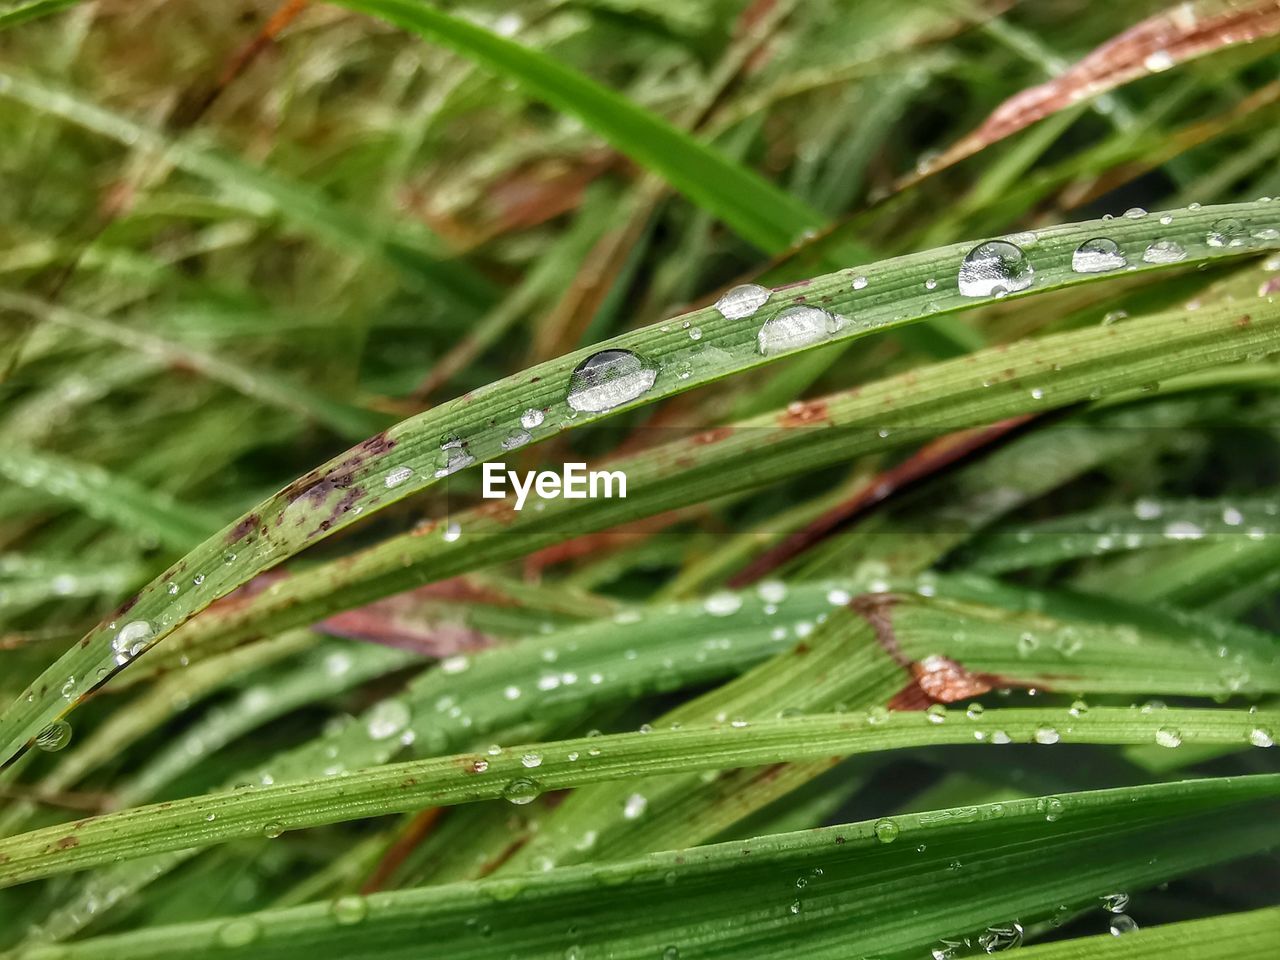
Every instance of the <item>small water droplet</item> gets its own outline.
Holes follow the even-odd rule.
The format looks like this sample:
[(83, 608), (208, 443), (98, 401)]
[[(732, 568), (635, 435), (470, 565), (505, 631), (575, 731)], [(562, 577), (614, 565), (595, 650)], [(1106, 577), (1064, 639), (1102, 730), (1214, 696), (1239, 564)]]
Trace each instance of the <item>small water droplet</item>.
[(1099, 237), (1083, 241), (1073, 253), (1071, 267), (1074, 272), (1085, 274), (1106, 272), (1122, 268), (1127, 265), (1127, 259), (1115, 241), (1104, 237)]
[(840, 322), (838, 318), (818, 308), (797, 305), (781, 310), (762, 325), (757, 336), (759, 353), (767, 356), (798, 349), (821, 341), (839, 330)]
[(1260, 727), (1256, 727), (1250, 731), (1249, 737), (1249, 741), (1253, 746), (1265, 748), (1269, 748), (1274, 746), (1274, 738), (1270, 731)]
[(1156, 731), (1155, 738), (1157, 744), (1163, 747), (1170, 748), (1178, 748), (1182, 743), (1182, 737), (1179, 731), (1175, 728), (1165, 726), (1160, 728)]
[(593, 354), (580, 363), (571, 374), (567, 403), (572, 409), (582, 412), (596, 413), (608, 411), (641, 396), (653, 386), (657, 375), (656, 370), (648, 366), (636, 354), (626, 350), (610, 349)]
[(1027, 289), (1034, 283), (1034, 270), (1023, 250), (1014, 244), (1003, 241), (988, 241), (973, 248), (965, 257), (959, 270), (958, 287), (960, 294), (967, 297), (998, 296)]
[(455, 542), (461, 537), (461, 526), (456, 522), (448, 522), (444, 528), (442, 534), (442, 539), (446, 542)]
[(220, 945), (229, 948), (249, 946), (259, 938), (262, 932), (261, 923), (254, 917), (238, 917), (227, 922), (218, 929), (217, 938)]
[(987, 954), (991, 954), (1018, 947), (1022, 944), (1024, 936), (1024, 929), (1016, 920), (1006, 923), (996, 924), (988, 927), (977, 939), (979, 947)]
[(542, 410), (535, 408), (530, 408), (525, 410), (521, 416), (521, 423), (524, 428), (531, 430), (541, 425), (544, 421), (545, 415)]
[(1166, 71), (1170, 69), (1174, 66), (1174, 61), (1170, 53), (1165, 50), (1158, 50), (1148, 55), (1144, 60), (1144, 65), (1147, 70), (1152, 73), (1158, 73)]
[(1152, 242), (1143, 252), (1143, 262), (1154, 264), (1169, 264), (1181, 261), (1187, 257), (1186, 250), (1174, 240), (1163, 238)]
[(410, 708), (402, 701), (397, 699), (383, 700), (374, 706), (369, 712), (366, 723), (366, 729), (370, 738), (376, 741), (386, 740), (398, 734), (407, 727), (411, 719)]
[(541, 790), (540, 786), (535, 780), (528, 778), (517, 778), (505, 785), (501, 795), (509, 802), (516, 805), (524, 805), (530, 803), (540, 795)]
[(743, 284), (731, 288), (716, 301), (715, 307), (725, 319), (740, 319), (752, 316), (768, 301), (772, 294), (768, 288), (755, 284)]
[(1109, 924), (1109, 932), (1114, 936), (1119, 936), (1137, 931), (1139, 928), (1137, 923), (1126, 914), (1121, 913), (1113, 917)]
[(1128, 907), (1130, 901), (1129, 894), (1122, 892), (1116, 892), (1100, 896), (1102, 908), (1108, 912), (1115, 914), (1123, 913)]
[(739, 595), (730, 591), (720, 591), (710, 595), (704, 602), (704, 610), (712, 616), (721, 617), (730, 615), (741, 609), (742, 601)]
[(623, 817), (628, 820), (635, 820), (642, 816), (646, 811), (648, 802), (644, 795), (637, 793), (633, 793), (626, 798), (623, 809)]
[(927, 720), (931, 723), (938, 724), (944, 723), (947, 717), (947, 712), (945, 706), (939, 703), (936, 703), (929, 706), (925, 712)]
[(264, 825), (262, 830), (263, 836), (269, 839), (279, 838), (284, 831), (284, 825), (278, 821), (270, 821)]
[(853, 277), (851, 284), (852, 289), (856, 291), (865, 289), (868, 285), (868, 278), (861, 275)]
[(886, 818), (876, 821), (873, 828), (876, 838), (883, 843), (890, 843), (898, 838), (900, 831), (898, 825), (892, 820)]
[(521, 764), (527, 768), (536, 768), (542, 764), (542, 756), (536, 753), (527, 753), (522, 756)]
[(368, 904), (365, 897), (357, 895), (342, 896), (331, 904), (331, 912), (335, 920), (342, 925), (352, 925), (362, 921), (368, 916)]
[(1047, 745), (1057, 744), (1060, 740), (1060, 735), (1057, 730), (1052, 727), (1046, 726), (1042, 726), (1037, 728), (1034, 734), (1034, 738), (1037, 743)]
[(1144, 218), (1148, 215), (1146, 209), (1139, 207), (1133, 207), (1126, 210), (1123, 215), (1125, 218), (1132, 219), (1140, 219)]
[(1061, 816), (1064, 809), (1064, 805), (1062, 801), (1055, 797), (1049, 797), (1043, 801), (1040, 808), (1044, 813), (1046, 821), (1053, 822), (1058, 820)]

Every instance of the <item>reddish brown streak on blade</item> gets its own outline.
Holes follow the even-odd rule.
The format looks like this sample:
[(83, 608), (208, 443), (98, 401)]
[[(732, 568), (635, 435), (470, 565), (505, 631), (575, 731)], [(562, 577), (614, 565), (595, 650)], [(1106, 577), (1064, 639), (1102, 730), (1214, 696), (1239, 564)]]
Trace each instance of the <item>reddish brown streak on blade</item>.
[(1022, 415), (990, 426), (959, 431), (928, 443), (907, 460), (873, 478), (850, 497), (758, 557), (728, 581), (728, 587), (739, 588), (750, 585), (805, 551), (854, 519), (901, 490), (991, 446), (1030, 422), (1033, 415)]
[(1024, 90), (1003, 102), (979, 127), (936, 159), (922, 174), (914, 174), (898, 185), (899, 190), (977, 153), (985, 147), (1066, 108), (1154, 72), (1228, 47), (1280, 34), (1280, 1), (1225, 2), (1203, 0), (1179, 5), (1143, 21), (1100, 46), (1065, 72), (1039, 85)]
[(361, 887), (360, 892), (365, 895), (377, 892), (386, 886), (396, 872), (414, 850), (425, 840), (444, 812), (444, 808), (433, 807), (419, 811), (395, 840), (372, 871)]

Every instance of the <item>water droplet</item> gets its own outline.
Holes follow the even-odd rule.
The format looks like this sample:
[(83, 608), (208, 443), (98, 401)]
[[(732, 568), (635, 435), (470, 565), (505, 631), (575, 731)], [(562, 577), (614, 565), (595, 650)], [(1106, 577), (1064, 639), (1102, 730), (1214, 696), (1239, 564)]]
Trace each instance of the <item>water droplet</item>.
[(994, 730), (990, 737), (990, 741), (994, 744), (1002, 745), (1011, 743), (1011, 738), (1004, 730)]
[(1022, 249), (1014, 244), (1003, 241), (988, 241), (973, 248), (965, 257), (959, 270), (958, 285), (960, 294), (967, 297), (999, 296), (1029, 288), (1034, 283), (1034, 269)]
[(938, 724), (944, 723), (947, 717), (947, 712), (945, 706), (939, 703), (936, 703), (929, 706), (925, 712), (927, 720), (931, 723)]
[(878, 820), (875, 824), (873, 828), (876, 838), (883, 843), (891, 843), (899, 837), (900, 830), (897, 824), (891, 820), (886, 818)]
[(461, 526), (456, 522), (448, 522), (442, 533), (442, 539), (446, 542), (455, 542), (461, 537)]
[(1269, 748), (1274, 746), (1274, 738), (1270, 731), (1260, 727), (1251, 730), (1249, 737), (1249, 741), (1253, 746), (1265, 748)]
[(924, 285), (925, 289), (932, 291), (937, 288), (937, 280), (933, 278), (930, 278), (925, 281)]
[(1158, 73), (1166, 71), (1170, 69), (1174, 66), (1174, 61), (1170, 53), (1164, 50), (1160, 50), (1152, 53), (1144, 59), (1144, 65), (1147, 70), (1152, 73)]
[(218, 929), (217, 936), (218, 943), (223, 947), (232, 948), (248, 946), (256, 941), (260, 937), (262, 930), (260, 922), (254, 917), (240, 917), (231, 920), (224, 924)]
[(853, 290), (864, 290), (868, 285), (868, 281), (867, 277), (859, 275), (854, 277), (851, 284)]
[(1127, 265), (1127, 259), (1115, 241), (1104, 237), (1099, 237), (1082, 242), (1073, 253), (1071, 267), (1074, 272), (1086, 274), (1106, 272), (1122, 268)]
[(72, 735), (72, 729), (69, 723), (63, 720), (54, 720), (40, 731), (36, 736), (35, 741), (37, 748), (47, 752), (55, 752), (61, 750), (70, 742)]
[(669, 946), (664, 949), (662, 956), (662, 960), (679, 960), (680, 952), (676, 946)]
[(1056, 729), (1046, 726), (1042, 726), (1037, 728), (1034, 734), (1035, 743), (1047, 745), (1057, 744), (1060, 740), (1060, 735)]
[(1122, 892), (1116, 892), (1100, 896), (1101, 904), (1104, 910), (1114, 914), (1119, 914), (1124, 912), (1128, 906), (1130, 901), (1129, 894)]
[(623, 815), (626, 820), (635, 820), (642, 816), (646, 811), (648, 802), (644, 795), (637, 793), (633, 793), (626, 798), (623, 809)]
[(536, 781), (529, 778), (517, 778), (504, 786), (502, 793), (503, 798), (515, 805), (524, 805), (530, 803), (539, 796), (541, 790), (540, 786)]
[(541, 765), (542, 761), (541, 755), (534, 753), (527, 753), (523, 755), (521, 762), (523, 766), (527, 768), (535, 768)]
[(154, 628), (150, 622), (143, 620), (129, 622), (119, 630), (112, 642), (111, 646), (116, 655), (115, 659), (117, 666), (122, 666), (146, 650), (148, 646), (148, 642), (154, 634)]
[(413, 474), (413, 470), (406, 466), (394, 469), (385, 475), (384, 483), (387, 488), (393, 488), (407, 481)]
[(1109, 926), (1109, 932), (1114, 936), (1119, 936), (1137, 931), (1139, 928), (1137, 923), (1127, 915), (1122, 913), (1115, 916), (1111, 919)]
[(1088, 712), (1089, 708), (1087, 703), (1080, 699), (1076, 699), (1071, 705), (1068, 711), (1072, 717), (1079, 717), (1083, 716)]
[(1125, 218), (1132, 219), (1140, 219), (1144, 218), (1148, 215), (1146, 209), (1139, 207), (1133, 207), (1126, 210), (1123, 215)]
[(713, 616), (721, 617), (730, 615), (741, 609), (742, 601), (739, 595), (730, 591), (720, 591), (709, 596), (704, 603), (704, 608), (706, 612)]
[(639, 356), (627, 350), (609, 349), (593, 354), (578, 365), (571, 376), (567, 402), (572, 409), (583, 412), (597, 413), (607, 411), (638, 398), (651, 388), (657, 376), (656, 370), (646, 365)]
[(402, 701), (395, 698), (377, 703), (369, 712), (365, 727), (370, 738), (377, 741), (389, 739), (404, 730), (411, 720), (410, 708)]
[(1234, 218), (1223, 218), (1214, 222), (1209, 230), (1206, 241), (1209, 246), (1216, 247), (1235, 247), (1244, 245), (1248, 235), (1247, 229), (1241, 220)]
[(997, 924), (988, 927), (977, 939), (978, 944), (985, 953), (990, 954), (1018, 947), (1022, 944), (1024, 935), (1023, 927), (1016, 920), (1007, 923)]
[(1158, 239), (1147, 246), (1143, 254), (1143, 261), (1152, 264), (1169, 264), (1178, 262), (1186, 258), (1186, 250), (1176, 241), (1169, 239)]
[(1050, 797), (1043, 800), (1040, 807), (1045, 816), (1046, 821), (1053, 822), (1059, 819), (1064, 809), (1064, 805), (1062, 801), (1055, 797)]
[(817, 308), (806, 306), (793, 306), (780, 311), (763, 324), (757, 336), (759, 353), (766, 356), (797, 349), (822, 341), (840, 329), (840, 321), (835, 316)]
[(725, 319), (740, 319), (752, 316), (768, 301), (773, 292), (767, 288), (754, 284), (743, 284), (731, 288), (716, 301), (715, 307)]
[(262, 830), (263, 836), (269, 839), (273, 839), (279, 837), (284, 831), (284, 825), (278, 821), (270, 821), (264, 825)]
[(1165, 726), (1160, 728), (1156, 731), (1155, 738), (1157, 744), (1163, 747), (1170, 748), (1178, 748), (1182, 743), (1182, 738), (1180, 733), (1177, 729)]
[(532, 438), (531, 434), (525, 430), (519, 430), (503, 439), (501, 443), (503, 451), (510, 451), (518, 448), (530, 442)]
[(368, 904), (364, 897), (357, 895), (342, 896), (331, 904), (331, 912), (335, 920), (342, 925), (350, 925), (358, 923), (364, 920), (368, 913)]
[(521, 423), (524, 428), (530, 430), (539, 426), (544, 422), (545, 415), (542, 410), (535, 408), (530, 408), (525, 410), (521, 416)]
[(984, 714), (984, 706), (980, 703), (975, 702), (968, 705), (966, 709), (966, 716), (970, 719), (978, 719)]

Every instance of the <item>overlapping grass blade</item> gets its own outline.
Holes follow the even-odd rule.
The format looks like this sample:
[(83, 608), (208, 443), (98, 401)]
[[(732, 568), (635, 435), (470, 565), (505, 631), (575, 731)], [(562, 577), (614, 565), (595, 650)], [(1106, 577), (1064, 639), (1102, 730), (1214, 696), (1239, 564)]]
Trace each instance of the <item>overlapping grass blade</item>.
[[(99, 938), (74, 945), (29, 949), (23, 958), (176, 957), (201, 954), (216, 944), (222, 956), (274, 957), (306, 952), (317, 957), (417, 957), (425, 940), (448, 941), (452, 956), (482, 958), (509, 956), (558, 958), (592, 948), (616, 957), (739, 956), (752, 949), (780, 957), (916, 956), (947, 938), (977, 937), (998, 927), (1051, 919), (1063, 909), (1095, 902), (1102, 889), (1143, 887), (1206, 864), (1232, 859), (1280, 840), (1273, 812), (1280, 778), (1262, 776), (1121, 788), (956, 808), (673, 852), (605, 865), (567, 868), (504, 879), (432, 887)], [(639, 910), (651, 921), (641, 927), (631, 922)]]

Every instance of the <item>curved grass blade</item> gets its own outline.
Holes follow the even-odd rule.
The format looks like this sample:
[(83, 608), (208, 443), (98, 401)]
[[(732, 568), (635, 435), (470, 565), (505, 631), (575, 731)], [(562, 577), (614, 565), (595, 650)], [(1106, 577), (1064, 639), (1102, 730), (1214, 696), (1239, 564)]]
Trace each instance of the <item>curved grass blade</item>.
[(1196, 542), (1221, 542), (1224, 538), (1258, 540), (1280, 534), (1280, 507), (1274, 497), (1257, 498), (1243, 497), (1212, 501), (1197, 500), (1169, 501), (1145, 498), (1128, 507), (1109, 507), (992, 532), (971, 543), (968, 565), (977, 571), (996, 573), (1056, 563), (1072, 559)]
[[(1135, 744), (1155, 742), (1164, 730), (1176, 730), (1180, 742), (1236, 744), (1249, 741), (1255, 729), (1276, 730), (1280, 714), (1224, 710), (1167, 709), (1154, 715), (1121, 708), (1096, 708), (1081, 716), (1064, 716), (1061, 710), (1011, 708), (988, 712), (980, 723), (934, 724), (922, 713), (892, 713), (869, 723), (867, 716), (820, 715), (754, 724), (696, 725), (672, 731), (592, 737), (395, 764), (316, 780), (178, 800), (63, 824), (0, 840), (0, 885), (6, 886), (115, 861), (362, 818), (487, 799), (530, 800), (541, 792), (652, 774), (725, 769), (814, 758), (944, 744), (984, 745), (1001, 731), (999, 742), (1045, 743), (1045, 730), (1053, 730), (1055, 743)], [(987, 733), (980, 742), (975, 731)]]
[(159, 492), (142, 488), (127, 477), (112, 474), (96, 465), (80, 463), (49, 453), (26, 449), (12, 444), (0, 451), (0, 473), (15, 484), (46, 495), (51, 499), (71, 503), (89, 515), (116, 526), (128, 533), (154, 537), (172, 550), (188, 549), (217, 529), (217, 520), (194, 506), (182, 504)]
[(499, 74), (510, 77), (536, 97), (578, 118), (620, 151), (661, 176), (676, 189), (725, 222), (741, 236), (769, 253), (787, 248), (806, 232), (824, 226), (824, 218), (790, 194), (653, 114), (543, 52), (518, 44), (427, 4), (403, 0), (336, 0), (338, 5), (376, 16), (421, 36), (441, 42)]
[[(770, 339), (756, 319), (728, 318), (712, 307), (686, 315), (704, 334), (695, 341), (675, 322), (654, 325), (534, 367), (399, 424), (300, 478), (214, 536), (129, 601), (129, 621), (102, 624), (49, 669), (24, 698), (0, 715), (0, 761), (8, 763), (40, 730), (130, 660), (118, 661), (121, 629), (137, 639), (126, 646), (141, 653), (212, 602), (294, 553), (474, 462), (506, 454), (513, 448), (774, 360), (779, 355), (758, 346)], [(805, 342), (801, 349), (848, 340), (990, 299), (1004, 288), (993, 281), (979, 298), (959, 294), (957, 273), (972, 244), (958, 244), (816, 279), (773, 296), (764, 313), (773, 322), (784, 308), (823, 306), (835, 331)], [(1207, 261), (1252, 250), (1208, 242), (1226, 219), (1252, 230), (1280, 220), (1280, 211), (1267, 201), (1178, 212), (1169, 224), (1126, 218), (1042, 230), (1026, 252), (1035, 282), (1008, 295), (1016, 297), (1097, 279), (1102, 274), (1073, 272), (1072, 255), (1082, 241), (1102, 235), (1115, 240), (1136, 265), (1152, 242), (1163, 252), (1155, 259), (1169, 261), (1173, 243), (1184, 253), (1178, 264)], [(1153, 339), (1150, 326), (1133, 322), (1076, 338), (1071, 345), (1128, 344), (1137, 348), (1135, 360), (1126, 370), (1087, 368), (1092, 381), (1077, 400), (1147, 373), (1170, 375), (1270, 349), (1275, 306), (1263, 298), (1246, 317), (1233, 305), (1177, 316), (1176, 329)], [(575, 369), (601, 348), (633, 352), (639, 364), (623, 393), (601, 404), (596, 395), (568, 403)], [(910, 402), (880, 413), (880, 427), (919, 430), (924, 415), (930, 434), (968, 425), (978, 403), (929, 409), (933, 397), (921, 396), (913, 381), (914, 419), (903, 420)], [(1198, 350), (1200, 363), (1176, 368), (1165, 350), (1181, 336), (1202, 336), (1212, 329), (1221, 343)], [(1057, 341), (1042, 341), (1026, 359), (1039, 380), (1067, 380), (1047, 357)], [(707, 481), (693, 468), (671, 476), (667, 466), (650, 457), (645, 464), (649, 474), (686, 488)], [(493, 530), (507, 530), (498, 547), (522, 548), (508, 530), (516, 514), (509, 507), (478, 513)], [(994, 419), (1043, 405), (1046, 388), (1034, 387), (1016, 403), (992, 404)], [(638, 496), (627, 500), (587, 500), (576, 516), (619, 510), (636, 517)], [(759, 459), (759, 438), (740, 433), (713, 446)], [(946, 370), (953, 383), (971, 384), (979, 364), (960, 360)], [(1007, 383), (1027, 373), (1005, 363), (993, 379)], [(1059, 365), (1086, 376), (1078, 350)], [(529, 410), (541, 411), (542, 420), (531, 432), (521, 425)], [(848, 456), (849, 437), (825, 429), (844, 449), (827, 457)], [(793, 455), (779, 476), (808, 468)], [(830, 402), (817, 422), (839, 425)], [(746, 486), (764, 483), (769, 474), (758, 466)], [(558, 508), (537, 516), (563, 523)], [(771, 416), (746, 425), (776, 427)], [(492, 560), (470, 550), (474, 566)], [(1143, 264), (1147, 270), (1168, 267), (1168, 262)], [(56, 696), (69, 685), (70, 697)], [(1062, 392), (1051, 403), (1066, 402)]]
[[(424, 942), (446, 945), (450, 958), (560, 958), (591, 949), (611, 957), (746, 956), (842, 958), (853, 956), (914, 957), (949, 938), (978, 937), (998, 925), (1052, 919), (1064, 905), (1095, 903), (1100, 889), (1143, 887), (1213, 863), (1233, 859), (1280, 840), (1274, 811), (1280, 776), (1260, 776), (1129, 787), (954, 808), (664, 853), (610, 864), (566, 868), (516, 877), (431, 887), (97, 938), (73, 945), (33, 946), (20, 955), (26, 960), (200, 956), (217, 946), (219, 956), (419, 958)], [(649, 922), (633, 923), (638, 912)]]
[[(1177, 341), (1189, 331), (1181, 314), (1128, 323), (1115, 335), (1083, 330), (1053, 339), (999, 349), (817, 401), (806, 406), (740, 423), (685, 442), (677, 442), (610, 465), (627, 472), (630, 493), (626, 502), (602, 500), (565, 506), (566, 501), (547, 501), (544, 513), (496, 514), (491, 506), (453, 515), (462, 536), (458, 542), (420, 533), (399, 536), (344, 560), (280, 582), (231, 611), (213, 610), (179, 633), (175, 647), (217, 647), (266, 630), (282, 630), (430, 581), (521, 555), (580, 534), (741, 489), (748, 489), (867, 453), (882, 452), (954, 428), (1083, 401), (1098, 393), (1149, 382), (1148, 370), (1174, 371), (1242, 358), (1249, 350), (1215, 355), (1223, 337), (1249, 336), (1264, 320), (1256, 311), (1248, 329), (1239, 329), (1235, 315), (1224, 315), (1214, 326), (1213, 343), (1179, 346)], [(1023, 376), (1028, 368), (1045, 393), (1039, 400), (1026, 389)], [(1201, 310), (1194, 321), (1209, 317)]]

